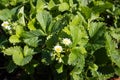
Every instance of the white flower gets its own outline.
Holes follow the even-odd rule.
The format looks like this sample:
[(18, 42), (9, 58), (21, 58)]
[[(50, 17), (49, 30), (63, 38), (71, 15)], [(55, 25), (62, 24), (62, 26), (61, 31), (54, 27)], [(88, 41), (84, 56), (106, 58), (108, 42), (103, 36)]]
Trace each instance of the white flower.
[(62, 46), (56, 45), (54, 48), (55, 52), (59, 53), (62, 52), (63, 48), (62, 50)]
[(9, 24), (10, 23), (6, 21), (4, 22), (0, 25), (6, 29), (10, 30), (11, 28)]
[(62, 43), (68, 46), (69, 45), (72, 43), (70, 39), (66, 38), (65, 37), (62, 41)]

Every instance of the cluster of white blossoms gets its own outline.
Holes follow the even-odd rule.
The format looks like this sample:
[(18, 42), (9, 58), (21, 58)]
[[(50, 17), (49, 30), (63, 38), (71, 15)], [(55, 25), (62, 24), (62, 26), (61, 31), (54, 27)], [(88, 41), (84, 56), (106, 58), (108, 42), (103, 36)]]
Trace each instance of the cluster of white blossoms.
[(0, 25), (6, 29), (10, 30), (11, 28), (8, 21), (5, 21)]
[[(63, 47), (59, 45), (55, 45), (57, 46), (54, 46), (54, 51), (58, 54), (54, 54), (57, 56), (59, 53), (59, 56), (62, 51), (63, 53)], [(72, 43), (70, 39), (66, 38), (63, 38), (62, 43), (66, 46), (68, 46)], [(62, 62), (62, 56), (60, 56), (55, 59), (58, 60), (60, 62)]]
[[(58, 53), (61, 53), (63, 50), (62, 46), (58, 45), (57, 44), (54, 48), (54, 51)], [(70, 39), (67, 38), (63, 38), (62, 43), (67, 46), (68, 46), (72, 43)]]

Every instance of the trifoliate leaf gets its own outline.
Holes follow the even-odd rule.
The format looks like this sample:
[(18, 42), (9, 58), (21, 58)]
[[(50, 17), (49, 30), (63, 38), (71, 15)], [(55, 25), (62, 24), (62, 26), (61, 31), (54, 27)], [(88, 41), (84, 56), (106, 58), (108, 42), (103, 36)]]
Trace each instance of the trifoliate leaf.
[(32, 54), (31, 56), (27, 56), (25, 57), (24, 58), (23, 53), (17, 53), (12, 56), (14, 63), (20, 66), (22, 66), (30, 62), (32, 58)]

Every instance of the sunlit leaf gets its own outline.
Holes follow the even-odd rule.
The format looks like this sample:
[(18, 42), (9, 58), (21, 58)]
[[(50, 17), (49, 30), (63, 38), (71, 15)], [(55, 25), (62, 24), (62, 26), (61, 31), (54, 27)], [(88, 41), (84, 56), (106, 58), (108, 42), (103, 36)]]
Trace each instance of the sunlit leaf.
[(24, 56), (29, 56), (35, 54), (32, 48), (30, 48), (27, 46), (25, 46), (24, 49)]
[(2, 21), (10, 19), (12, 17), (11, 12), (9, 9), (2, 9), (4, 10), (0, 10), (0, 20), (4, 20)]
[(20, 8), (18, 14), (18, 23), (19, 23), (24, 26), (26, 25), (25, 22), (25, 17), (24, 10), (24, 6)]
[(120, 56), (119, 52), (114, 48), (116, 48), (116, 44), (115, 43), (112, 39), (110, 35), (107, 33), (105, 34), (106, 42), (106, 49), (108, 54), (112, 61), (113, 62), (119, 67), (120, 67), (120, 61), (119, 63), (120, 59), (119, 56), (120, 58)]
[(28, 45), (33, 47), (37, 47), (38, 45), (39, 40), (38, 37), (32, 37), (30, 38), (24, 39), (24, 42)]
[(4, 50), (3, 51), (4, 54), (9, 55), (13, 55), (17, 53), (21, 52), (21, 48), (17, 46), (13, 47), (11, 47)]
[(36, 30), (35, 25), (34, 25), (36, 20), (35, 19), (31, 19), (33, 20), (30, 20), (28, 24), (28, 28), (31, 30)]
[(24, 31), (23, 26), (19, 25), (17, 25), (15, 26), (16, 34), (19, 38)]
[(69, 10), (69, 7), (68, 3), (64, 3), (66, 2), (62, 3), (59, 5), (59, 11), (63, 12)]
[(37, 5), (36, 6), (37, 12), (39, 12), (43, 10), (45, 5), (45, 4), (44, 0), (37, 0)]
[(9, 41), (12, 43), (19, 43), (20, 41), (19, 37), (16, 35), (12, 35), (11, 37), (10, 35)]
[(50, 0), (48, 4), (48, 8), (51, 9), (55, 6), (55, 4), (53, 0)]
[(49, 26), (52, 19), (52, 16), (48, 13), (50, 12), (44, 11), (42, 12), (37, 13), (36, 17), (41, 26), (41, 27), (44, 32), (46, 32), (46, 28)]
[[(30, 62), (32, 58), (32, 54), (31, 56), (26, 56), (25, 58), (21, 52), (19, 53), (17, 53), (12, 56), (14, 63), (20, 66), (22, 66)], [(18, 56), (19, 56), (19, 57), (18, 58)]]
[(90, 37), (92, 37), (99, 31), (101, 27), (104, 27), (104, 23), (100, 22), (99, 23), (93, 22), (91, 22), (90, 25), (89, 29), (89, 33)]

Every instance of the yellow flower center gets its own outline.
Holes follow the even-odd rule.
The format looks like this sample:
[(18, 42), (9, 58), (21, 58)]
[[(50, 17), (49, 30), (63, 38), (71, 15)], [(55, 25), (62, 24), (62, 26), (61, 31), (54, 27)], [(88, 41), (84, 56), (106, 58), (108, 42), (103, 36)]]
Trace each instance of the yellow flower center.
[(9, 25), (6, 23), (3, 24), (4, 28), (5, 27)]

